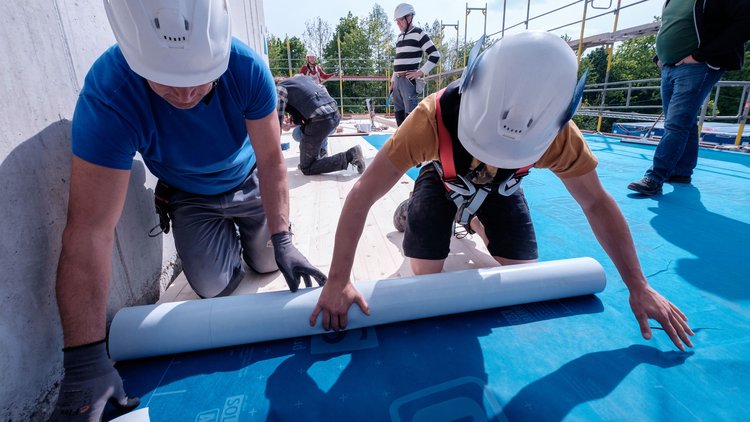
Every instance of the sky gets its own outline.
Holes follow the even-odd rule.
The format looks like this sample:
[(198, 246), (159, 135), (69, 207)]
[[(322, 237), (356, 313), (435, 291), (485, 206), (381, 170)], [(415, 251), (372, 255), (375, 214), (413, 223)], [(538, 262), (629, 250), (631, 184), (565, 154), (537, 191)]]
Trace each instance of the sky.
[[(264, 5), (265, 20), (269, 33), (277, 37), (296, 36), (302, 39), (306, 21), (312, 21), (319, 16), (334, 29), (341, 18), (350, 13), (361, 18), (367, 17), (376, 3), (380, 5), (392, 19), (394, 8), (404, 0), (381, 0), (373, 2), (358, 0), (343, 2), (327, 0), (313, 1), (291, 0), (283, 1), (265, 0)], [(416, 13), (415, 20), (418, 25), (440, 21), (444, 24), (458, 24), (458, 31), (453, 27), (444, 27), (445, 41), (455, 43), (457, 34), (460, 43), (464, 41), (465, 21), (468, 41), (475, 40), (482, 34), (485, 20), (482, 10), (471, 10), (466, 17), (466, 7), (480, 9), (487, 8), (486, 26), (488, 34), (498, 33), (502, 30), (503, 0), (496, 0), (487, 2), (452, 0), (412, 0)], [(621, 10), (617, 29), (622, 29), (652, 22), (654, 17), (660, 15), (663, 0), (621, 0)], [(580, 20), (583, 13), (583, 0), (547, 16), (530, 21), (528, 29), (545, 30)], [(506, 0), (506, 11), (505, 28), (525, 21), (528, 0)], [(612, 13), (586, 22), (584, 37), (613, 31), (614, 17)], [(576, 0), (531, 0), (530, 18), (574, 2)], [(592, 0), (587, 9), (588, 18), (614, 9), (618, 0)], [(567, 34), (574, 40), (579, 38), (580, 27), (580, 23), (553, 32), (559, 35)], [(525, 26), (522, 24), (505, 32), (508, 34), (524, 30)], [(393, 22), (394, 33), (398, 29)]]

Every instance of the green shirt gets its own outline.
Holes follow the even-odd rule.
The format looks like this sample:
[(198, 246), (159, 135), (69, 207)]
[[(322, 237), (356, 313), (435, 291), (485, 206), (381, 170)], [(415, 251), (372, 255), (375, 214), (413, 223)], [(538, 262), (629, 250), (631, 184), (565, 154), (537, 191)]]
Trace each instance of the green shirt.
[(698, 39), (693, 14), (693, 8), (695, 4), (695, 0), (670, 0), (662, 12), (662, 23), (656, 39), (656, 52), (659, 59), (663, 64), (675, 64), (693, 52), (698, 46)]

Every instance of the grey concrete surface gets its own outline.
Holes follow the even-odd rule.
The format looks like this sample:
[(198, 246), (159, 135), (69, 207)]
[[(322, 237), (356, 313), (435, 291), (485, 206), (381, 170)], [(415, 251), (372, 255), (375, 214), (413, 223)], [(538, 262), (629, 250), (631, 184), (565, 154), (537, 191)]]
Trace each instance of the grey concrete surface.
[[(31, 0), (23, 2), (4, 2), (0, 20), (0, 76), (3, 89), (0, 98), (0, 321), (0, 370), (4, 377), (0, 387), (0, 421), (45, 421), (55, 401), (62, 372), (62, 335), (55, 296), (55, 274), (66, 216), (70, 162), (70, 128), (76, 99), (89, 66), (114, 41), (101, 0)], [(116, 230), (112, 280), (108, 305), (108, 320), (123, 306), (155, 302), (167, 286), (179, 273), (179, 264), (171, 236), (147, 237), (148, 230), (158, 222), (153, 209), (152, 189), (156, 181), (139, 159), (133, 165), (125, 208)], [(230, 0), (234, 34), (261, 53), (265, 51), (263, 0)]]

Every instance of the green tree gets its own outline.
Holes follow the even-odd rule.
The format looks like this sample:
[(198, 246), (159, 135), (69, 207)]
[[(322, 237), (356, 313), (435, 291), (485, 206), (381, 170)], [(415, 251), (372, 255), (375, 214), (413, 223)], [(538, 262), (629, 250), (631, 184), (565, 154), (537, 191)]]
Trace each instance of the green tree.
[(619, 80), (634, 80), (654, 78), (660, 78), (660, 71), (653, 61), (655, 54), (655, 35), (650, 35), (624, 41), (616, 50), (613, 60), (613, 68), (617, 75)]
[[(345, 75), (370, 75), (374, 74), (373, 54), (364, 24), (360, 23), (359, 19), (349, 12), (347, 16), (340, 19), (335, 31), (335, 36), (325, 48), (325, 62), (329, 69), (334, 67), (330, 65), (334, 63), (338, 69), (339, 47), (341, 56), (340, 71)], [(345, 109), (350, 112), (361, 113), (366, 112), (365, 98), (372, 95), (371, 92), (376, 92), (377, 84), (370, 82), (344, 83), (343, 100)], [(339, 85), (328, 83), (326, 87), (334, 98), (340, 99), (342, 95)]]
[[(607, 51), (603, 46), (592, 51), (581, 59), (580, 67), (581, 71), (587, 68), (589, 72), (587, 79), (587, 84), (594, 84), (603, 83), (605, 79), (608, 57)], [(612, 77), (610, 76), (610, 81), (612, 81)]]
[(456, 27), (452, 26), (447, 26), (440, 31), (433, 41), (440, 51), (441, 55), (440, 63), (444, 72), (457, 69), (463, 66), (463, 57), (458, 58), (460, 38)]
[[(393, 70), (393, 60), (395, 53), (395, 26), (393, 22), (385, 11), (379, 4), (375, 4), (369, 15), (364, 19), (363, 23), (367, 37), (373, 56), (373, 75), (383, 76), (390, 75)], [(376, 111), (384, 111), (388, 87), (388, 83), (384, 82), (365, 82), (368, 86), (370, 96)]]
[(371, 12), (363, 22), (370, 48), (374, 55), (375, 71), (380, 75), (385, 75), (385, 70), (390, 67), (394, 45), (395, 35), (392, 22), (386, 12), (379, 4), (375, 4)]
[[(604, 83), (607, 76), (608, 50), (604, 47), (598, 47), (582, 58), (579, 67), (579, 77), (588, 68), (587, 86)], [(599, 107), (602, 102), (602, 94), (601, 87), (597, 87), (597, 91), (590, 90), (584, 94), (582, 101), (583, 105)], [(621, 91), (610, 91), (606, 93), (606, 104), (618, 104), (621, 99)], [(609, 82), (614, 82), (613, 76), (610, 71)]]
[[(654, 81), (634, 84), (633, 86), (659, 86), (660, 71), (653, 61), (655, 54), (655, 34), (625, 41), (617, 48), (613, 58), (612, 72), (615, 78), (610, 80), (621, 81), (626, 81), (650, 79), (655, 79)], [(630, 106), (646, 105), (650, 106), (661, 105), (661, 99), (659, 89), (646, 90), (642, 89), (636, 89), (631, 92), (630, 101)], [(637, 112), (656, 113), (655, 109), (636, 109)], [(619, 96), (621, 104), (625, 105), (625, 96), (623, 91)]]
[(268, 44), (269, 64), (271, 71), (274, 76), (289, 76), (290, 72), (293, 74), (297, 73), (303, 62), (306, 49), (301, 40), (297, 37), (293, 37), (289, 39), (289, 49), (287, 49), (287, 39), (278, 38), (272, 35), (269, 35), (267, 43)]

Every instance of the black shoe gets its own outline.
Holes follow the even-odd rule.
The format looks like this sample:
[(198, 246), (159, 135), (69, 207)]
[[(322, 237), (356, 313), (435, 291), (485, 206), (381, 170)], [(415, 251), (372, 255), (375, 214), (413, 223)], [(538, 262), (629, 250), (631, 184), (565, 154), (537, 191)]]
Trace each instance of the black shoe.
[(362, 150), (360, 146), (355, 146), (348, 151), (351, 153), (351, 158), (349, 162), (351, 164), (356, 168), (358, 173), (361, 174), (365, 171), (366, 165), (363, 155)]
[(691, 176), (672, 175), (665, 181), (668, 183), (688, 184), (691, 183)]
[(645, 176), (642, 180), (630, 183), (627, 188), (634, 191), (646, 196), (651, 196), (663, 193), (662, 192), (662, 184), (655, 181), (646, 177)]

